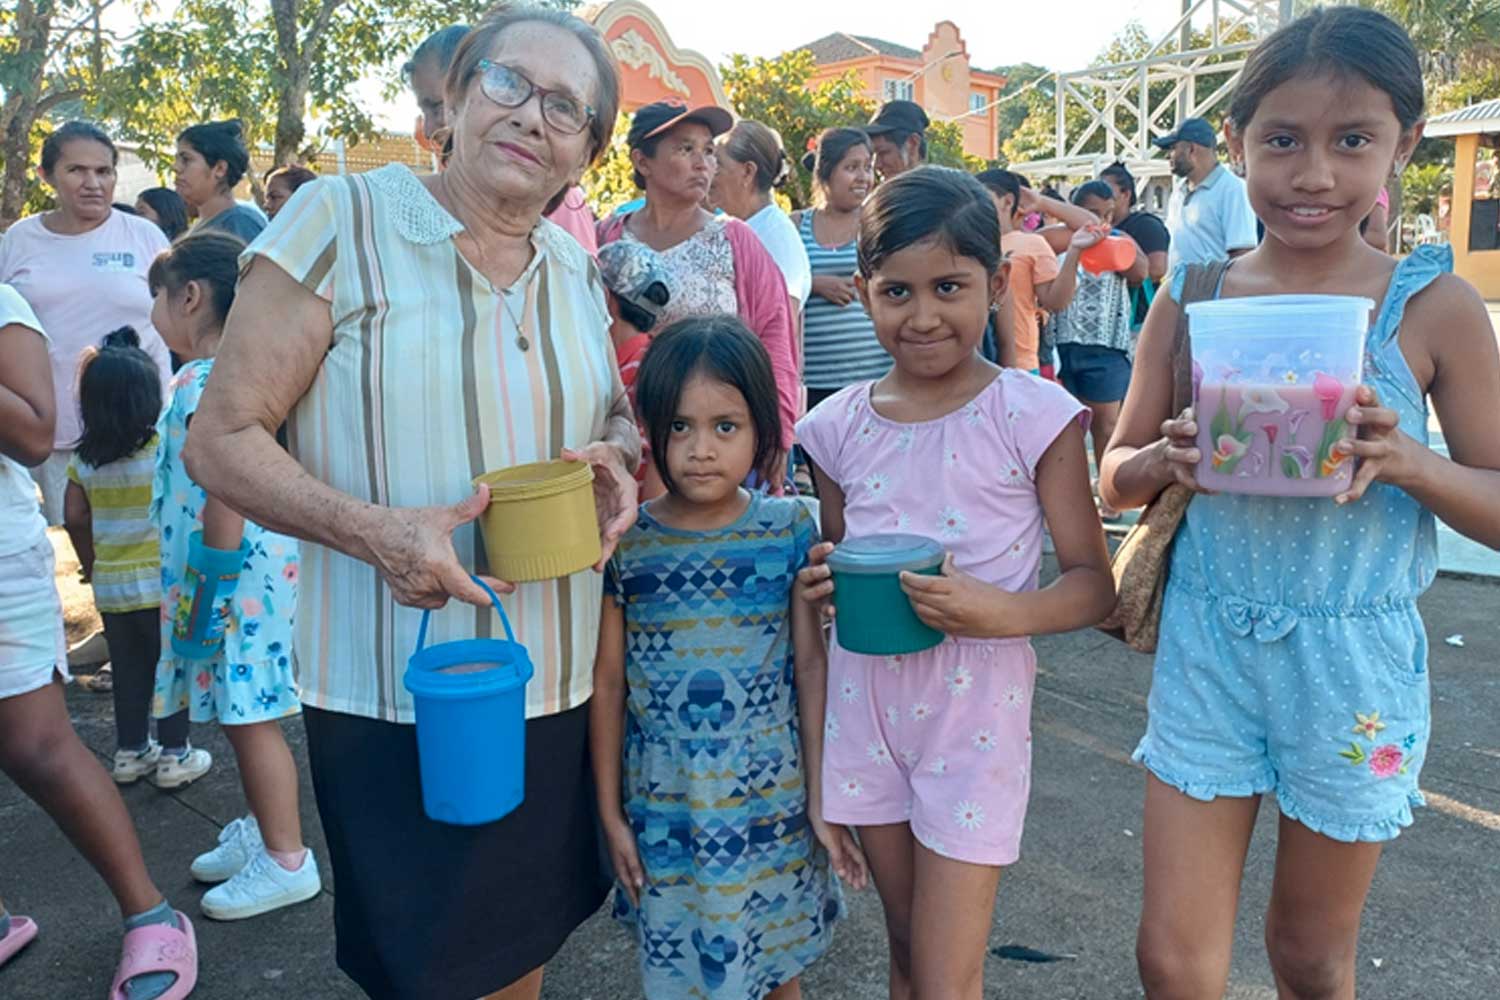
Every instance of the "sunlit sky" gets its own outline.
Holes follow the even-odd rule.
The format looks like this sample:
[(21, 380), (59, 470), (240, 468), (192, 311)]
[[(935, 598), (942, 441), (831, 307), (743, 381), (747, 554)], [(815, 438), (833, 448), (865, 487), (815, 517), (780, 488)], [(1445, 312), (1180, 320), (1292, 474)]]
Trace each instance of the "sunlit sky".
[[(744, 4), (723, 4), (709, 0), (647, 0), (679, 47), (697, 50), (717, 66), (734, 53), (768, 57), (837, 31), (875, 37), (920, 50), (937, 21), (952, 19), (965, 39), (973, 65), (982, 69), (1025, 61), (1063, 70), (1083, 68), (1130, 20), (1138, 20), (1154, 35), (1169, 29), (1180, 13), (1180, 0), (1064, 0), (1053, 2), (1004, 4), (990, 0), (967, 0), (934, 5), (883, 0), (757, 0)], [(365, 89), (382, 126), (409, 131), (417, 109), (408, 96), (386, 103), (374, 82)]]

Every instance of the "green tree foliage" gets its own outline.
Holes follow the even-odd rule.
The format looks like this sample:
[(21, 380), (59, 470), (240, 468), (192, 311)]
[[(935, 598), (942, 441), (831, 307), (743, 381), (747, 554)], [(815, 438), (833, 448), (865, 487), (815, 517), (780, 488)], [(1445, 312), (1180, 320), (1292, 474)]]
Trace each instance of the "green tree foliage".
[[(812, 88), (808, 84), (817, 66), (811, 51), (796, 50), (771, 58), (749, 58), (736, 54), (720, 71), (732, 108), (741, 117), (759, 121), (779, 131), (794, 167), (784, 191), (793, 206), (811, 205), (813, 186), (811, 174), (801, 166), (800, 159), (824, 128), (864, 124), (874, 111), (874, 103), (865, 96), (858, 76), (852, 73)], [(953, 137), (940, 130), (938, 134), (946, 157)]]
[(964, 151), (964, 130), (961, 122), (955, 121), (933, 122), (927, 131), (928, 149), (928, 163), (952, 167), (974, 173), (985, 168), (987, 162)]
[(632, 119), (630, 115), (622, 114), (617, 121), (610, 146), (604, 157), (582, 177), (581, 185), (596, 216), (603, 219), (621, 205), (641, 194), (634, 184), (633, 170), (625, 140)]

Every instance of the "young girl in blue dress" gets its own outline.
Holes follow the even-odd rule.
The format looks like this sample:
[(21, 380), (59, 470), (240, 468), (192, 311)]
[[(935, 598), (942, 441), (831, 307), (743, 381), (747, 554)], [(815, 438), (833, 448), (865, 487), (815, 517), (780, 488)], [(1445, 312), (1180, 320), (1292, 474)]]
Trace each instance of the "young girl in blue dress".
[(842, 900), (830, 867), (858, 888), (865, 880), (862, 856), (847, 830), (820, 822), (819, 774), (827, 658), (815, 609), (793, 596), (796, 578), (818, 536), (813, 518), (801, 501), (749, 492), (740, 485), (752, 471), (770, 469), (778, 456), (779, 428), (775, 382), (765, 348), (736, 318), (724, 316), (680, 321), (656, 337), (636, 377), (637, 404), (666, 494), (644, 505), (609, 566), (591, 712), (591, 739), (601, 816), (618, 882), (616, 913), (636, 925), (646, 995), (656, 1000), (711, 996), (787, 1000), (801, 996), (798, 976), (828, 948)]
[[(151, 509), (161, 531), (162, 655), (157, 670), (153, 712), (159, 719), (187, 709), (193, 722), (219, 721), (236, 755), (251, 814), (226, 825), (215, 848), (194, 860), (191, 871), (198, 881), (221, 883), (203, 896), (203, 913), (216, 920), (244, 919), (314, 897), (322, 888), (316, 861), (301, 839), (296, 766), (280, 728), (280, 720), (301, 712), (290, 655), (299, 561), (297, 541), (244, 520), (192, 481), (182, 458), (193, 414), (209, 380), (213, 360), (233, 298), (242, 243), (235, 237), (206, 230), (180, 239), (154, 262), (149, 275), (155, 328), (185, 363), (170, 384), (170, 399), (157, 427), (159, 443)], [(232, 552), (245, 543), (245, 560), (229, 604), (222, 650), (207, 660), (177, 657), (171, 642), (176, 610), (193, 596), (184, 592), (190, 535), (201, 528), (206, 546)]]
[[(1233, 99), (1226, 133), (1232, 155), (1244, 160), (1249, 201), (1267, 230), (1260, 247), (1231, 262), (1216, 292), (1224, 298), (1285, 293), (1359, 295), (1379, 304), (1368, 335), (1363, 385), (1346, 417), (1359, 436), (1335, 448), (1335, 460), (1356, 462), (1352, 486), (1332, 500), (1199, 494), (1178, 530), (1169, 571), (1145, 735), (1135, 755), (1149, 770), (1144, 826), (1145, 892), (1137, 952), (1142, 979), (1151, 998), (1220, 996), (1226, 986), (1243, 863), (1262, 795), (1275, 792), (1281, 816), (1265, 940), (1281, 998), (1353, 998), (1360, 918), (1383, 846), (1411, 824), (1430, 735), (1427, 644), (1416, 603), (1437, 569), (1435, 515), (1464, 535), (1500, 548), (1500, 440), (1494, 433), (1500, 389), (1500, 359), (1484, 305), (1472, 287), (1452, 275), (1448, 247), (1421, 247), (1400, 262), (1365, 244), (1358, 229), (1388, 178), (1404, 166), (1421, 136), (1424, 93), (1417, 53), (1400, 25), (1368, 9), (1318, 9), (1272, 35), (1251, 55)], [(1124, 410), (1101, 475), (1104, 498), (1115, 507), (1140, 506), (1172, 482), (1196, 488), (1196, 413), (1170, 413), (1172, 344), (1186, 277), (1180, 270), (1147, 317)], [(1451, 458), (1429, 448), (1428, 398), (1440, 416)]]

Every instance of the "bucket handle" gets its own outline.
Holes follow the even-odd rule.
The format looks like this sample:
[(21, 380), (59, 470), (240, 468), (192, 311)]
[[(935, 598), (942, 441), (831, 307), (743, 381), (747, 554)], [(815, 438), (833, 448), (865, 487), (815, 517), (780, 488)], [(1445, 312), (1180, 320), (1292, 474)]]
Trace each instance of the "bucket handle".
[[(471, 580), (484, 590), (491, 600), (495, 609), (500, 615), (507, 639), (512, 644), (517, 643), (507, 615), (496, 593), (484, 582), (479, 577), (470, 575)], [(416, 650), (421, 651), (424, 647), (431, 610), (424, 610), (417, 640)]]

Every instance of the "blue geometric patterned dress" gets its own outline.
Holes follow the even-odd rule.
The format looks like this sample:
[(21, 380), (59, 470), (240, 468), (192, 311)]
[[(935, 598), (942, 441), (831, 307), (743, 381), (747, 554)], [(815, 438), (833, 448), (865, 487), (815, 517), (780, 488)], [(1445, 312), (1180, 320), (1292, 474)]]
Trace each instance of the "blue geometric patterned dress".
[(715, 532), (682, 531), (659, 523), (646, 505), (612, 560), (605, 588), (625, 609), (628, 700), (624, 753), (623, 798), (646, 875), (639, 911), (617, 890), (615, 915), (636, 928), (646, 995), (654, 1000), (689, 998), (756, 1000), (796, 976), (826, 951), (843, 898), (809, 824), (797, 718), (789, 609), (793, 580), (818, 536), (812, 517), (797, 500), (756, 495), (739, 521)]

